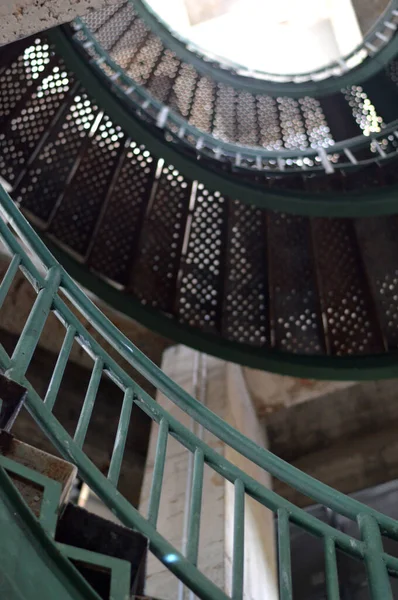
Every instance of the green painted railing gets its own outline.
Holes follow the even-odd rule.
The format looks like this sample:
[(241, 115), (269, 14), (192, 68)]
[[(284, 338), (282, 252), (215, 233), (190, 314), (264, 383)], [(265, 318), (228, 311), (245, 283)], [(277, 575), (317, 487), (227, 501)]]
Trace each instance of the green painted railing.
[[(319, 193), (291, 189), (265, 188), (262, 182), (243, 178), (238, 167), (232, 171), (217, 168), (217, 161), (209, 165), (204, 161), (198, 160), (196, 152), (186, 153), (179, 143), (181, 139), (178, 133), (171, 138), (168, 131), (158, 128), (148, 126), (148, 119), (142, 119), (142, 111), (151, 109), (151, 103), (143, 102), (140, 110), (132, 111), (124, 101), (120, 102), (120, 88), (116, 85), (120, 77), (105, 76), (95, 59), (83, 54), (80, 45), (73, 41), (68, 31), (60, 27), (49, 31), (47, 36), (67, 65), (84, 85), (89, 94), (94, 97), (103, 110), (130, 136), (144, 145), (155, 155), (163, 158), (171, 163), (183, 174), (204, 183), (210, 189), (221, 192), (227, 196), (237, 198), (244, 202), (264, 208), (282, 210), (296, 214), (308, 214), (312, 216), (366, 216), (376, 214), (390, 214), (396, 211), (397, 189), (394, 185), (373, 189), (341, 193), (334, 191)], [(359, 143), (358, 150), (370, 147), (375, 141), (383, 147), (381, 156), (377, 150), (370, 162), (385, 164), (396, 158), (395, 140), (398, 136), (398, 123), (394, 121), (383, 131), (370, 137), (361, 136), (353, 139), (353, 144)], [(293, 164), (298, 152), (294, 150), (271, 153), (277, 171), (279, 157), (287, 163), (282, 175), (295, 174), (295, 170), (288, 166), (288, 160)], [(342, 162), (339, 167), (354, 170), (364, 165), (358, 158), (351, 161), (356, 150), (354, 146), (348, 148), (351, 157), (348, 163)], [(310, 156), (316, 156), (320, 149), (307, 150)], [(259, 173), (264, 173), (268, 171), (262, 166)], [(319, 166), (318, 171), (324, 172), (324, 166)], [(241, 159), (245, 160), (246, 154), (242, 152)], [(345, 155), (343, 148), (335, 145)], [(387, 147), (381, 143), (387, 139)], [(299, 167), (298, 172), (304, 172), (303, 168)], [(134, 90), (138, 90), (139, 86), (134, 85)], [(305, 168), (305, 173), (312, 170)], [(213, 156), (216, 149), (212, 148)]]
[[(315, 146), (304, 149), (279, 149), (271, 150), (258, 146), (251, 146), (229, 142), (219, 139), (193, 125), (172, 109), (155, 98), (145, 87), (138, 85), (110, 55), (85, 24), (83, 19), (76, 19), (73, 26), (75, 34), (74, 39), (76, 43), (89, 52), (91, 67), (111, 85), (113, 89), (118, 91), (134, 113), (142, 114), (157, 127), (167, 132), (167, 136), (180, 146), (185, 146), (192, 151), (193, 146), (197, 155), (219, 162), (234, 165), (235, 169), (249, 170), (253, 172), (265, 170), (271, 175), (279, 173), (296, 175), (305, 171), (307, 175), (311, 172), (318, 174), (340, 169), (345, 170), (355, 169), (376, 162), (382, 164), (396, 155), (395, 141), (398, 135), (398, 120), (389, 123), (378, 132), (368, 136), (360, 135), (335, 143), (327, 148)], [(389, 59), (398, 51), (398, 37), (389, 48)]]
[[(68, 560), (63, 550), (60, 553), (60, 546), (55, 544), (50, 534), (43, 526), (42, 520), (37, 519), (25, 503), (9, 476), (9, 472), (0, 465), (0, 525), (2, 533), (0, 540), (1, 565), (0, 570), (0, 597), (5, 600), (86, 600), (101, 600), (97, 594)], [(22, 478), (31, 477), (34, 472), (11, 461), (13, 470), (17, 464), (20, 468)], [(42, 504), (51, 508), (53, 504), (47, 499)], [(53, 480), (42, 476), (48, 483), (55, 484)], [(19, 576), (21, 564), (23, 567), (23, 576)], [(59, 494), (55, 501), (58, 506)], [(38, 477), (38, 485), (42, 483)], [(3, 457), (2, 464), (7, 460)]]
[(362, 81), (381, 68), (391, 55), (392, 45), (396, 48), (397, 38), (395, 37), (398, 6), (398, 0), (392, 0), (359, 45), (339, 60), (313, 71), (284, 75), (256, 70), (252, 70), (209, 52), (170, 28), (168, 24), (159, 16), (145, 0), (129, 0), (137, 12), (168, 48), (192, 65), (200, 72), (217, 81), (256, 93), (269, 93), (297, 97), (305, 95), (324, 95), (338, 90), (347, 85)]
[[(36, 290), (36, 298), (13, 352), (9, 353), (0, 345), (0, 366), (7, 376), (27, 388), (27, 409), (53, 444), (65, 458), (76, 465), (82, 478), (124, 524), (138, 530), (149, 538), (151, 550), (158, 559), (200, 598), (215, 600), (227, 598), (226, 594), (203, 574), (197, 564), (199, 536), (198, 512), (202, 490), (203, 468), (205, 464), (235, 486), (233, 580), (233, 599), (243, 598), (244, 556), (244, 497), (249, 496), (275, 513), (278, 522), (280, 598), (292, 599), (289, 523), (293, 523), (324, 541), (328, 596), (330, 600), (338, 599), (338, 575), (336, 569), (336, 551), (342, 551), (365, 563), (371, 596), (375, 600), (392, 600), (389, 576), (398, 576), (398, 558), (383, 552), (382, 535), (398, 540), (398, 522), (334, 490), (294, 468), (239, 433), (173, 382), (106, 318), (63, 269), (27, 222), (6, 192), (0, 188), (1, 217), (0, 224), (0, 237), (10, 256), (10, 265), (0, 285), (0, 306), (6, 298), (19, 269)], [(139, 386), (119, 363), (118, 358), (124, 359), (168, 398), (218, 439), (278, 479), (287, 483), (303, 494), (358, 523), (361, 537), (356, 539), (320, 521), (267, 488), (227, 460), (173, 417)], [(171, 435), (194, 456), (195, 467), (192, 485), (192, 500), (188, 518), (187, 556), (183, 554), (157, 531), (156, 524), (160, 506), (167, 444)], [(133, 405), (141, 409), (159, 426), (158, 441), (148, 515), (142, 515), (117, 491), (117, 487)], [(98, 470), (83, 451), (83, 446), (95, 405), (98, 388), (103, 375), (125, 394), (107, 477)], [(70, 436), (52, 412), (62, 383), (62, 379), (74, 340), (92, 358), (93, 368), (74, 436)], [(46, 393), (41, 397), (30, 383), (27, 372), (42, 332), (51, 312), (65, 327), (65, 337)], [(101, 338), (116, 351), (116, 358), (111, 357), (104, 347), (87, 329), (82, 322), (86, 319)]]

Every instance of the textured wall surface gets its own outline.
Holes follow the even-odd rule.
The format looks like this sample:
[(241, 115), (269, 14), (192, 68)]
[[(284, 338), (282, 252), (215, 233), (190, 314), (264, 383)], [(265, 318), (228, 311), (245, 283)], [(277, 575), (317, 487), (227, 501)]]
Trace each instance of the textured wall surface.
[(355, 384), (351, 382), (327, 381), (319, 381), (306, 379), (302, 379), (270, 373), (244, 367), (243, 369), (245, 380), (258, 414), (261, 417), (288, 407), (315, 399), (336, 391), (345, 389), (350, 387)]
[[(205, 465), (203, 487), (203, 497), (198, 564), (202, 571), (217, 585), (224, 586), (224, 532), (225, 522), (224, 485), (223, 478)], [(189, 464), (189, 452), (177, 441), (170, 437), (168, 441), (158, 525), (158, 531), (179, 550), (184, 549), (184, 516), (187, 509), (187, 487)], [(196, 352), (183, 346), (176, 346), (165, 351), (162, 368), (168, 375), (188, 392), (197, 396), (201, 391), (195, 383)], [(178, 596), (179, 582), (160, 561), (150, 555), (148, 562), (146, 591), (148, 595), (165, 600), (175, 600)], [(224, 372), (224, 362), (207, 356), (207, 382), (206, 403), (208, 407), (222, 417), (225, 413), (226, 401), (226, 390)], [(157, 436), (158, 427), (153, 427), (151, 435), (140, 506), (145, 515), (147, 512), (156, 452)], [(161, 394), (157, 394), (157, 402), (189, 429), (193, 426), (192, 419)], [(204, 440), (222, 455), (224, 445), (211, 434), (205, 433)], [(184, 598), (189, 598), (187, 590)], [(196, 435), (201, 433), (196, 429)]]
[[(37, 295), (33, 287), (19, 270), (0, 310), (0, 328), (5, 330), (12, 334), (18, 335), (22, 329)], [(96, 304), (113, 323), (156, 364), (160, 364), (163, 350), (170, 345), (170, 341), (155, 333), (129, 318), (111, 309), (100, 300), (96, 300)], [(65, 333), (65, 329), (61, 322), (51, 313), (46, 323), (39, 341), (39, 347), (58, 354)], [(88, 321), (81, 319), (89, 332), (111, 355), (114, 359), (135, 376), (133, 369), (126, 364), (106, 341), (95, 331), (93, 326)], [(70, 360), (84, 367), (92, 367), (93, 362), (86, 352), (75, 341), (70, 356)], [(9, 266), (10, 258), (0, 253), (0, 282)], [(138, 376), (139, 383), (143, 384), (144, 380)], [(75, 308), (71, 307), (75, 313)]]
[[(245, 498), (245, 531), (244, 600), (263, 598), (270, 600), (276, 600), (280, 597), (278, 593), (277, 562), (275, 542), (274, 513), (249, 496)], [(228, 393), (228, 422), (244, 435), (255, 442), (261, 447), (269, 448), (265, 432), (258, 419), (243, 373), (243, 369), (238, 365), (226, 362), (226, 374)], [(237, 466), (245, 473), (267, 488), (272, 488), (272, 478), (266, 471), (226, 446), (225, 455), (228, 460)], [(232, 554), (233, 508), (234, 504), (232, 484), (226, 483), (226, 507), (227, 517), (226, 521), (227, 563), (230, 568), (229, 576), (232, 574)], [(232, 589), (227, 586), (227, 594), (232, 595)]]
[(5, 44), (13, 41), (19, 38), (28, 36), (32, 34), (72, 20), (76, 17), (84, 15), (90, 11), (102, 8), (108, 5), (120, 4), (120, 0), (1, 0), (0, 5), (0, 44)]
[(387, 6), (389, 4), (389, 0), (352, 0), (352, 3), (356, 12), (358, 20), (362, 33), (365, 35), (373, 25), (378, 18)]
[[(202, 392), (206, 406), (260, 444), (266, 445), (264, 433), (259, 424), (243, 379), (240, 367), (212, 357), (201, 355), (189, 348), (180, 345), (168, 349), (164, 354), (162, 368), (169, 376), (191, 394), (200, 397)], [(234, 486), (205, 464), (203, 487), (198, 565), (208, 578), (231, 595), (232, 566)], [(245, 498), (245, 558), (244, 599), (264, 598), (276, 600), (277, 594), (273, 514), (251, 498)], [(189, 481), (189, 453), (179, 442), (171, 438), (168, 442), (158, 525), (158, 530), (179, 549), (184, 551), (184, 525), (187, 508), (187, 485)], [(191, 418), (162, 395), (158, 393), (157, 402), (183, 424), (199, 436), (203, 433), (203, 440), (220, 454), (269, 488), (271, 478), (267, 473), (235, 452), (215, 436), (193, 424)], [(158, 560), (151, 556), (148, 565), (146, 590), (148, 595), (165, 600), (174, 600), (179, 597), (179, 585), (177, 580)], [(140, 506), (143, 512), (147, 512), (155, 460), (158, 428), (153, 426), (149, 448)], [(184, 590), (184, 600), (192, 597)]]
[[(279, 456), (310, 475), (345, 493), (351, 493), (396, 479), (398, 475), (398, 440), (396, 434), (398, 423), (397, 380), (360, 383), (345, 389), (325, 394), (317, 399), (296, 405), (268, 415), (265, 419), (270, 449)], [(292, 501), (302, 506), (314, 503), (291, 488), (274, 480), (274, 489)]]
[[(108, 468), (122, 403), (122, 394), (104, 375), (102, 379), (85, 442), (85, 451), (100, 470), (104, 471)], [(70, 434), (73, 435), (86, 391), (94, 362), (75, 340), (54, 409), (54, 413)], [(119, 489), (132, 503), (137, 504), (142, 480), (151, 421), (140, 409), (134, 406), (131, 421), (131, 434), (129, 433)], [(0, 310), (0, 343), (11, 356), (37, 295), (31, 284), (19, 270)], [(43, 331), (27, 374), (28, 379), (41, 397), (45, 395), (65, 333), (65, 328), (54, 315), (50, 314)], [(110, 309), (102, 303), (97, 302), (107, 317), (155, 363), (160, 364), (163, 350), (171, 343), (164, 338), (151, 332), (137, 323)], [(53, 446), (41, 432), (27, 411), (22, 411), (12, 431), (16, 436), (26, 442), (51, 453), (55, 453)], [(110, 345), (103, 340), (90, 323), (86, 323), (87, 329), (134, 378), (146, 391), (154, 395), (155, 389), (116, 353)], [(0, 254), (0, 281), (2, 280), (9, 264), (10, 258)]]

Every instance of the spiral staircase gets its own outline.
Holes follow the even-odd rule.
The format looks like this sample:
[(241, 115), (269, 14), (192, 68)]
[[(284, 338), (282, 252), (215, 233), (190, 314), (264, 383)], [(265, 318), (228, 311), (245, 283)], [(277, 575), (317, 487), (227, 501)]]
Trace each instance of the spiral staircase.
[[(144, 591), (140, 573), (148, 544), (150, 551), (200, 599), (243, 598), (245, 498), (252, 498), (277, 515), (280, 599), (293, 599), (289, 523), (323, 541), (328, 600), (340, 598), (336, 552), (341, 551), (365, 564), (371, 599), (393, 599), (390, 579), (398, 577), (398, 558), (384, 548), (385, 538), (398, 540), (398, 522), (309, 477), (249, 440), (176, 385), (100, 312), (73, 279), (122, 312), (177, 341), (222, 358), (261, 369), (303, 377), (351, 380), (396, 377), (398, 372), (398, 36), (398, 8), (394, 0), (361, 45), (347, 57), (316, 72), (284, 77), (251, 72), (197, 49), (166, 27), (141, 0), (129, 0), (91, 14), (83, 20), (24, 39), (0, 49), (0, 175), (2, 179), (0, 235), (10, 264), (0, 286), (0, 308), (20, 270), (38, 294), (12, 353), (0, 346), (1, 396), (0, 517), (5, 533), (0, 544), (5, 561), (0, 583), (6, 598), (99, 598), (88, 566), (110, 573), (108, 598), (124, 600)], [(134, 553), (109, 556), (98, 541), (92, 548), (77, 539), (59, 540), (69, 488), (27, 465), (23, 454), (18, 454), (10, 431), (20, 409), (27, 409), (56, 450), (125, 525), (116, 535), (134, 535)], [(197, 567), (203, 475), (205, 465), (234, 485), (233, 577), (229, 596)], [(131, 376), (127, 363), (203, 428), (246, 459), (322, 505), (358, 524), (358, 537), (344, 533), (285, 500), (226, 459), (158, 404)], [(142, 410), (160, 428), (148, 514), (143, 516), (117, 490), (133, 406)], [(173, 437), (193, 456), (194, 468), (188, 522), (188, 549), (185, 555), (157, 530), (167, 443)], [(124, 395), (109, 471), (105, 475), (90, 461), (83, 448), (102, 376), (107, 377)], [(78, 343), (93, 363), (91, 377), (73, 438), (53, 413), (73, 343)], [(55, 315), (66, 333), (46, 393), (39, 394), (29, 380), (28, 369), (46, 323)], [(26, 487), (16, 485), (21, 478), (41, 487), (46, 501), (36, 513), (26, 508)], [(22, 552), (30, 577), (17, 576)], [(106, 534), (103, 523), (98, 525), (102, 542)]]

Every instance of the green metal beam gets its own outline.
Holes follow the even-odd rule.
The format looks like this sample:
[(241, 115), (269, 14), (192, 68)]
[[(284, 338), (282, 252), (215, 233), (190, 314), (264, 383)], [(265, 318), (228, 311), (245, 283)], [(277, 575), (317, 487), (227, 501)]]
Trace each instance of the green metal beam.
[(344, 87), (361, 84), (381, 70), (398, 53), (398, 36), (393, 37), (391, 41), (374, 56), (368, 58), (361, 64), (341, 76), (331, 77), (318, 81), (309, 81), (301, 83), (289, 82), (275, 82), (268, 80), (238, 75), (207, 60), (188, 48), (187, 44), (182, 39), (178, 39), (143, 0), (134, 0), (133, 5), (135, 10), (155, 35), (159, 37), (166, 46), (185, 62), (194, 66), (199, 73), (223, 84), (255, 94), (268, 94), (272, 96), (286, 96), (296, 98), (306, 96), (319, 97), (340, 91)]
[(56, 546), (27, 506), (2, 467), (0, 467), (0, 557), (0, 597), (9, 600), (101, 600), (68, 560), (59, 551)]
[(225, 172), (214, 170), (198, 161), (195, 156), (189, 156), (180, 151), (177, 145), (169, 142), (157, 131), (153, 130), (129, 111), (78, 51), (66, 32), (61, 27), (48, 32), (48, 36), (69, 67), (83, 84), (89, 93), (114, 122), (118, 124), (134, 140), (146, 146), (156, 157), (165, 159), (169, 164), (173, 164), (181, 173), (191, 179), (196, 179), (211, 189), (232, 198), (237, 198), (243, 202), (264, 208), (311, 216), (345, 217), (387, 215), (397, 211), (398, 205), (398, 186), (396, 185), (365, 192), (311, 194), (304, 192), (296, 192), (283, 190), (269, 191), (262, 186), (243, 181)]
[[(398, 521), (391, 518), (342, 494), (293, 467), (243, 435), (176, 384), (105, 317), (62, 268), (59, 288), (54, 293), (53, 312), (65, 327), (72, 327), (82, 347), (98, 365), (95, 380), (103, 364), (105, 373), (118, 388), (130, 396), (126, 411), (130, 417), (130, 401), (147, 414), (151, 421), (161, 426), (162, 436), (158, 446), (159, 460), (152, 504), (153, 522), (156, 514), (167, 440), (169, 435), (196, 457), (192, 490), (189, 555), (185, 557), (171, 542), (162, 536), (151, 521), (143, 516), (116, 490), (115, 486), (92, 462), (55, 417), (23, 373), (14, 371), (27, 391), (26, 407), (51, 442), (67, 460), (78, 466), (80, 475), (89, 486), (124, 524), (139, 531), (148, 538), (151, 550), (159, 560), (198, 596), (204, 600), (226, 600), (227, 595), (196, 566), (196, 551), (199, 528), (198, 520), (202, 478), (204, 464), (235, 486), (233, 586), (232, 597), (240, 600), (243, 577), (244, 551), (244, 531), (242, 527), (242, 516), (246, 495), (279, 515), (281, 548), (280, 560), (284, 599), (291, 597), (290, 562), (288, 527), (290, 522), (317, 537), (332, 542), (334, 548), (366, 563), (372, 596), (376, 600), (389, 597), (388, 576), (398, 574), (398, 559), (382, 550), (381, 534), (398, 541)], [(0, 565), (1, 583), (8, 586), (6, 598), (36, 600), (33, 591), (45, 600), (84, 599), (87, 587), (61, 555), (54, 553), (54, 545), (22, 500), (0, 467), (0, 522), (3, 534), (0, 539), (0, 552), (6, 554), (6, 561)], [(362, 539), (351, 537), (294, 505), (240, 469), (174, 417), (137, 384), (121, 365), (119, 359), (124, 359), (172, 402), (216, 438), (265, 471), (333, 511), (359, 523)], [(51, 286), (35, 265), (40, 262), (48, 270), (61, 267), (6, 193), (0, 187), (0, 204), (8, 224), (0, 220), (0, 236), (12, 254), (19, 255), (31, 279), (36, 282), (36, 293)], [(33, 572), (28, 572), (33, 587), (25, 592), (26, 583), (14, 579), (22, 557), (26, 557)], [(0, 367), (11, 373), (16, 360), (23, 360), (20, 355), (10, 356), (0, 345)], [(85, 326), (86, 321), (116, 351), (114, 359)], [(336, 592), (336, 567), (334, 557), (329, 555), (328, 567), (331, 577), (328, 588)], [(51, 597), (45, 587), (50, 580), (44, 568), (49, 565), (58, 587), (51, 586)], [(65, 294), (74, 307), (73, 312), (63, 300)], [(33, 263), (28, 257), (28, 252), (37, 258)], [(42, 580), (34, 587), (39, 573)], [(32, 336), (41, 334), (32, 330)], [(91, 600), (98, 597), (91, 593)], [(94, 391), (94, 379), (90, 397)]]
[(46, 244), (68, 273), (82, 285), (115, 309), (138, 321), (149, 328), (179, 343), (185, 344), (198, 350), (242, 365), (295, 377), (325, 380), (356, 381), (394, 378), (398, 377), (398, 351), (381, 355), (352, 357), (298, 355), (226, 340), (219, 336), (203, 332), (198, 329), (181, 323), (158, 310), (141, 304), (139, 300), (130, 294), (115, 288), (75, 259), (44, 235), (39, 232)]
[[(246, 159), (250, 158), (254, 160), (258, 158), (270, 159), (281, 158), (285, 160), (307, 157), (314, 159), (318, 156), (318, 150), (313, 148), (296, 150), (281, 149), (277, 150), (267, 150), (258, 146), (248, 146), (217, 139), (211, 134), (199, 129), (187, 121), (171, 108), (167, 106), (168, 112), (165, 127), (170, 133), (170, 127), (184, 130), (184, 135), (181, 143), (188, 137), (192, 136), (197, 141), (201, 140), (203, 146), (198, 153), (208, 158), (214, 159), (213, 153), (208, 154), (209, 149), (218, 149), (232, 160), (237, 153)], [(149, 93), (145, 87), (140, 86), (111, 58), (109, 54), (101, 45), (82, 20), (78, 20), (79, 31), (101, 59), (101, 68), (98, 68), (98, 61), (94, 61), (93, 68), (98, 70), (99, 76), (103, 77), (103, 65), (107, 66), (112, 73), (111, 79), (116, 81), (112, 85), (118, 87), (124, 101), (135, 110), (143, 111), (142, 104), (149, 103), (150, 111), (160, 111), (166, 106)], [(369, 146), (371, 140), (383, 138), (398, 129), (398, 119), (390, 122), (381, 132), (374, 134), (371, 138), (361, 135), (335, 143), (333, 147), (333, 152), (344, 152), (345, 148), (355, 152)], [(303, 170), (298, 167), (285, 172), (283, 176), (302, 174)], [(133, 100), (125, 91), (132, 88), (141, 100)], [(348, 170), (357, 169), (359, 165), (354, 165), (347, 159), (344, 168)], [(321, 165), (308, 169), (307, 173), (325, 171)], [(188, 143), (190, 150), (194, 144)], [(359, 161), (360, 166), (364, 161)], [(344, 167), (340, 164), (339, 169)], [(152, 114), (150, 120), (154, 118)]]

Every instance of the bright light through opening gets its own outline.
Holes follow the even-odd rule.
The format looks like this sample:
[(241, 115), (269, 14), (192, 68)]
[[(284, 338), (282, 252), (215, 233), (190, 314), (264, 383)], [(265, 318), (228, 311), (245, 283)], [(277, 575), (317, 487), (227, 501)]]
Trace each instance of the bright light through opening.
[(363, 39), (356, 14), (351, 0), (167, 0), (147, 0), (151, 6), (170, 27), (209, 52), (224, 57), (250, 69), (280, 74), (291, 74), (309, 71), (322, 67), (347, 54), (361, 43)]

